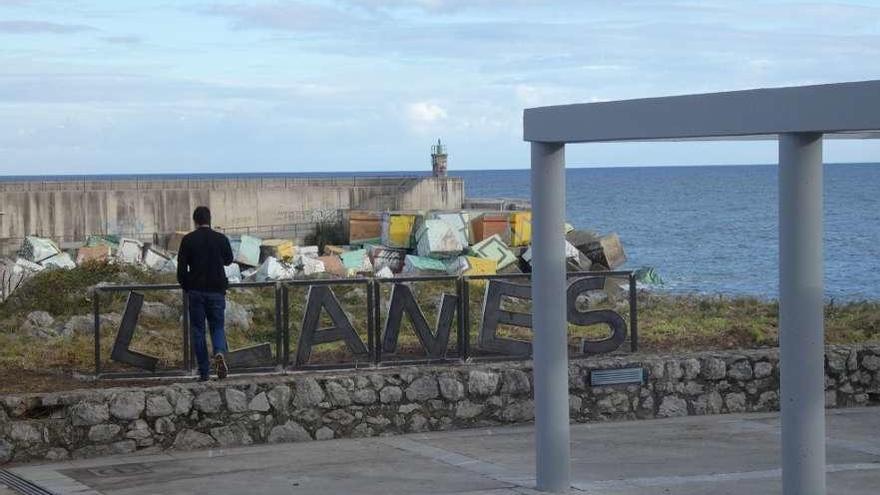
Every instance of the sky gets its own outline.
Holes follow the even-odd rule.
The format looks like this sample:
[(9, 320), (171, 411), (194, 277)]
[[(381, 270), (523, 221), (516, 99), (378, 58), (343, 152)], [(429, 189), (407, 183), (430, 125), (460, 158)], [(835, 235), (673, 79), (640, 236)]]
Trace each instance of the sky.
[[(397, 171), (430, 170), (430, 145), (440, 137), (448, 147), (450, 170), (528, 167), (529, 151), (522, 139), (522, 110), (535, 106), (765, 87), (880, 79), (880, 0), (821, 2), (794, 1), (460, 0), (174, 0), (0, 0), (0, 175), (46, 174)], [(571, 166), (627, 166), (774, 163), (778, 157), (774, 142), (585, 144), (567, 147), (567, 160)], [(838, 141), (825, 144), (827, 162), (880, 162), (880, 141)]]

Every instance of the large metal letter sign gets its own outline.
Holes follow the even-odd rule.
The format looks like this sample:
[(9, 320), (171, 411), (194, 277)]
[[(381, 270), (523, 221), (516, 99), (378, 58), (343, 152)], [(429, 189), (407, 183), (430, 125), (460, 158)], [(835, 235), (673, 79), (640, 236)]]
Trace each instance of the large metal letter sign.
[(429, 357), (441, 358), (445, 356), (447, 351), (450, 332), (454, 319), (458, 302), (458, 296), (447, 294), (442, 295), (440, 310), (437, 317), (436, 336), (430, 329), (425, 317), (414, 296), (409, 286), (397, 283), (392, 286), (390, 304), (384, 329), (384, 351), (391, 353), (396, 352), (399, 334), (404, 312), (406, 313), (421, 344)]
[(612, 309), (579, 311), (576, 303), (578, 296), (591, 290), (598, 290), (604, 288), (605, 277), (589, 277), (576, 280), (569, 284), (567, 292), (567, 319), (569, 323), (582, 326), (597, 324), (607, 324), (611, 330), (611, 334), (608, 338), (596, 341), (583, 341), (581, 352), (585, 354), (595, 354), (611, 352), (617, 349), (625, 341), (627, 327), (623, 318)]
[[(309, 287), (306, 310), (303, 319), (296, 358), (296, 365), (308, 364), (312, 346), (318, 344), (328, 343), (341, 340), (345, 341), (348, 348), (355, 355), (366, 355), (368, 351), (329, 286), (314, 286)], [(319, 329), (322, 308), (326, 310), (333, 323), (333, 327)]]
[(482, 312), (482, 322), (479, 335), (479, 347), (488, 351), (514, 355), (527, 355), (531, 353), (531, 343), (523, 341), (499, 337), (497, 335), (497, 328), (499, 324), (504, 324), (532, 328), (532, 314), (501, 310), (501, 304), (504, 296), (508, 296), (531, 301), (531, 289), (529, 285), (517, 284), (494, 280), (490, 280), (486, 288)]
[(226, 356), (228, 366), (231, 368), (243, 368), (265, 366), (271, 363), (273, 359), (273, 351), (270, 343), (261, 343), (229, 351)]
[(144, 299), (144, 295), (137, 292), (129, 292), (123, 316), (121, 320), (118, 332), (111, 354), (111, 359), (118, 362), (155, 372), (159, 359), (130, 349), (129, 348), (137, 324)]
[[(490, 280), (487, 286), (483, 306), (483, 317), (480, 329), (479, 347), (485, 350), (510, 355), (531, 355), (532, 347), (531, 343), (497, 336), (497, 327), (501, 324), (532, 328), (532, 314), (520, 313), (501, 309), (502, 300), (504, 296), (527, 300), (531, 299), (531, 286), (493, 280)], [(570, 283), (567, 290), (567, 321), (572, 324), (582, 326), (598, 324), (607, 324), (612, 332), (608, 338), (596, 341), (583, 341), (581, 352), (585, 354), (594, 354), (611, 352), (619, 348), (626, 338), (627, 326), (625, 320), (615, 311), (606, 309), (598, 310), (579, 311), (576, 304), (577, 298), (583, 293), (604, 288), (606, 277), (597, 276), (580, 278)]]

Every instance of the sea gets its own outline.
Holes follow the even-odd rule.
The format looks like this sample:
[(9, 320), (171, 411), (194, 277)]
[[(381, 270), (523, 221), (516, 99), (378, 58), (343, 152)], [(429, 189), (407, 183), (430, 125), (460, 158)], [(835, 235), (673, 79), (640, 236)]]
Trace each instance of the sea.
[[(777, 165), (743, 165), (739, 166), (693, 166), (598, 168), (568, 168), (566, 172), (567, 221), (577, 227), (604, 233), (618, 232), (628, 258), (624, 269), (654, 267), (664, 281), (663, 286), (656, 289), (676, 293), (746, 295), (769, 299), (778, 297), (778, 218)], [(826, 299), (838, 301), (880, 300), (880, 163), (865, 164), (826, 164), (824, 174), (824, 266)], [(529, 197), (530, 170), (455, 172), (464, 179), (467, 195), (473, 197)]]
[[(749, 296), (771, 299), (778, 297), (778, 222), (777, 167), (773, 165), (741, 165), (737, 166), (708, 166), (567, 168), (566, 193), (567, 221), (576, 227), (603, 233), (618, 232), (629, 260), (622, 269), (653, 267), (664, 282), (652, 290), (674, 293)], [(859, 164), (826, 164), (824, 179), (824, 262), (826, 299), (839, 301), (880, 300), (880, 163)], [(467, 196), (524, 199), (530, 197), (530, 173), (528, 169), (509, 170), (450, 171), (450, 175), (464, 177)], [(359, 173), (301, 173), (164, 175), (160, 178), (280, 177), (375, 175), (425, 175), (415, 173), (387, 172), (367, 174)], [(39, 179), (86, 179), (123, 178), (119, 176), (7, 177), (0, 180)]]

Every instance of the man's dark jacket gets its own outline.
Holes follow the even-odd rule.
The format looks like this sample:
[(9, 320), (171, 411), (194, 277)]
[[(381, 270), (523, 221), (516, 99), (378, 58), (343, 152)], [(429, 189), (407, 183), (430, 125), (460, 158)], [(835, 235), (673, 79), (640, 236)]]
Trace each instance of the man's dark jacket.
[(183, 237), (179, 248), (178, 257), (177, 280), (184, 290), (192, 290), (224, 293), (229, 285), (223, 268), (233, 262), (233, 253), (228, 239), (225, 235), (215, 231), (208, 227), (200, 227)]

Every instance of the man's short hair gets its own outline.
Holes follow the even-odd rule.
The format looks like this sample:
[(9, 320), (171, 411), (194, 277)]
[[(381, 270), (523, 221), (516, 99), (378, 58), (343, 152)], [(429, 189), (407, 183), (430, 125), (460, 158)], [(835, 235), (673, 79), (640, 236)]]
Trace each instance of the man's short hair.
[(211, 225), (211, 214), (209, 208), (205, 206), (198, 206), (193, 213), (193, 218), (194, 222), (198, 225)]

